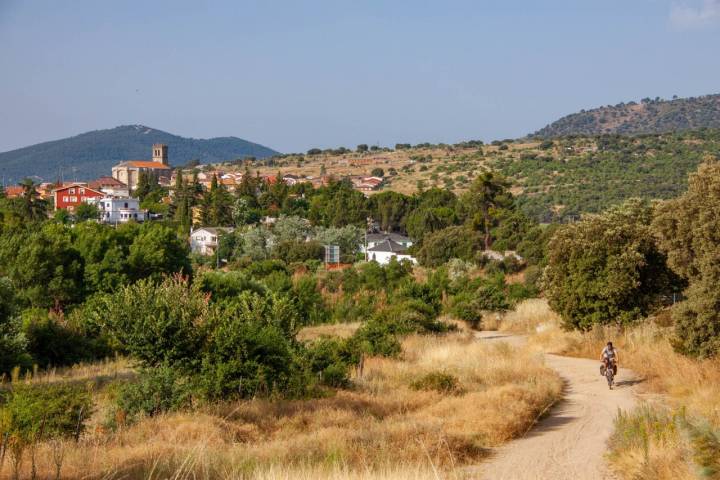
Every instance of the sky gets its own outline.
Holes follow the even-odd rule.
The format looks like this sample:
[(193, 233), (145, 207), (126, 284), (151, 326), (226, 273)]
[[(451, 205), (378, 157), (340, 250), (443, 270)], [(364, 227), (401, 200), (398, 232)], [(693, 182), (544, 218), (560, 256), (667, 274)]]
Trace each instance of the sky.
[(287, 152), (361, 144), (429, 143), (513, 138), (529, 134), (564, 115), (583, 109), (649, 97), (694, 96), (720, 92), (720, 0), (497, 0), (256, 0), (151, 0), (0, 0), (0, 152), (117, 125), (141, 124), (187, 137), (236, 136)]

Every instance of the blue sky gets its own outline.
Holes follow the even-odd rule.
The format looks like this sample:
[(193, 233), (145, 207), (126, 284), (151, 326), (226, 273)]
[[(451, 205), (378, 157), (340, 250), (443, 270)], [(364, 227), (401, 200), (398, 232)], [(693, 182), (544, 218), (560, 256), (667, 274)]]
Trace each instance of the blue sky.
[(234, 135), (287, 152), (323, 147), (430, 142), (454, 142), (465, 139), (492, 139), (523, 136), (568, 113), (584, 108), (650, 97), (692, 96), (720, 92), (720, 0), (576, 0), (426, 1), (418, 0), (112, 1), (0, 0), (0, 151), (121, 124), (143, 124), (177, 134), (201, 138)]

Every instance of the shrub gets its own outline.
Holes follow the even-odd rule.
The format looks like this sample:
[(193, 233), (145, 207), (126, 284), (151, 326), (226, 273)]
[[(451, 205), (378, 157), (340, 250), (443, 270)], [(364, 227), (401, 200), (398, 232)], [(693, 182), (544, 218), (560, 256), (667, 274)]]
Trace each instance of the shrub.
[(472, 293), (466, 292), (462, 292), (452, 298), (450, 311), (455, 317), (468, 323), (473, 328), (477, 329), (481, 328), (483, 314), (480, 302), (475, 297)]
[(114, 417), (110, 420), (111, 424), (122, 424), (126, 422), (132, 422), (143, 416), (152, 416), (171, 411), (176, 411), (190, 404), (193, 388), (187, 377), (180, 375), (177, 370), (166, 365), (162, 365), (155, 368), (142, 370), (136, 380), (122, 385), (117, 394)]
[(296, 325), (295, 313), (291, 303), (278, 298), (269, 299), (245, 293), (236, 304), (228, 308), (214, 309), (209, 324), (210, 334), (203, 354), (199, 382), (203, 392), (208, 399), (244, 398), (256, 395), (269, 395), (275, 393), (290, 397), (303, 395), (309, 382), (301, 367), (295, 345), (292, 339)]
[[(30, 385), (14, 383), (10, 391), (6, 396), (4, 404), (0, 408), (0, 437), (13, 456), (14, 478), (19, 478), (19, 471), (25, 451), (30, 450), (31, 467), (34, 472), (36, 445), (41, 442), (69, 438), (78, 439), (85, 427), (87, 419), (90, 418), (92, 405), (90, 394), (80, 387), (65, 385)], [(60, 462), (56, 464), (56, 478), (60, 478), (60, 471), (62, 463), (62, 454), (56, 451), (62, 446), (57, 442), (51, 442), (55, 459), (60, 458)], [(5, 454), (4, 450), (0, 459), (0, 467)]]
[(447, 373), (435, 371), (424, 375), (422, 377), (411, 383), (411, 387), (416, 390), (433, 390), (442, 393), (450, 394), (453, 393), (459, 393), (461, 390), (458, 377)]
[(30, 309), (23, 312), (22, 317), (22, 329), (24, 336), (27, 340), (27, 349), (34, 362), (44, 369), (50, 366), (62, 366), (71, 365), (83, 361), (90, 361), (109, 356), (113, 351), (103, 338), (97, 338), (69, 327), (58, 318), (42, 309)]
[(312, 372), (320, 374), (321, 382), (325, 385), (333, 387), (346, 387), (349, 383), (349, 379), (348, 372), (350, 365), (357, 363), (358, 357), (358, 352), (353, 352), (350, 342), (335, 338), (321, 338), (307, 347), (306, 357)]
[(165, 279), (161, 284), (157, 285), (148, 280), (142, 280), (121, 290), (105, 299), (105, 326), (109, 334), (145, 367), (168, 365), (180, 367), (190, 370), (196, 362), (203, 345), (209, 309), (205, 294), (196, 286), (190, 287), (187, 280), (176, 277)]
[(266, 290), (264, 286), (254, 280), (244, 272), (234, 271), (229, 272), (215, 271), (207, 271), (198, 277), (195, 282), (200, 290), (211, 294), (211, 300), (216, 301), (225, 300), (235, 298), (245, 291), (251, 291), (262, 295)]

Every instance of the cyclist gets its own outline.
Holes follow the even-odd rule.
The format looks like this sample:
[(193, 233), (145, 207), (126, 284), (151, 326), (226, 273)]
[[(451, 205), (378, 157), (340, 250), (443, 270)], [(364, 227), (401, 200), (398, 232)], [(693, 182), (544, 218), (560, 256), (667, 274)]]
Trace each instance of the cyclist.
[(616, 348), (614, 348), (613, 344), (610, 340), (606, 345), (602, 351), (601, 356), (601, 375), (604, 375), (605, 371), (604, 369), (612, 366), (614, 375), (617, 375), (618, 363), (619, 359), (618, 352)]

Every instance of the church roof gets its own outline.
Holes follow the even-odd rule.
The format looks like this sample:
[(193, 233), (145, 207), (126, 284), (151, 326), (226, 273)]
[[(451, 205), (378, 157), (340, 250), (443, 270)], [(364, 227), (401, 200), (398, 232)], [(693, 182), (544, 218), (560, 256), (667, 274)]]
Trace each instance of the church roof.
[(131, 160), (127, 161), (124, 161), (116, 165), (116, 167), (133, 167), (137, 168), (160, 169), (164, 170), (167, 169), (171, 169), (170, 165), (166, 165), (158, 162), (150, 161)]

